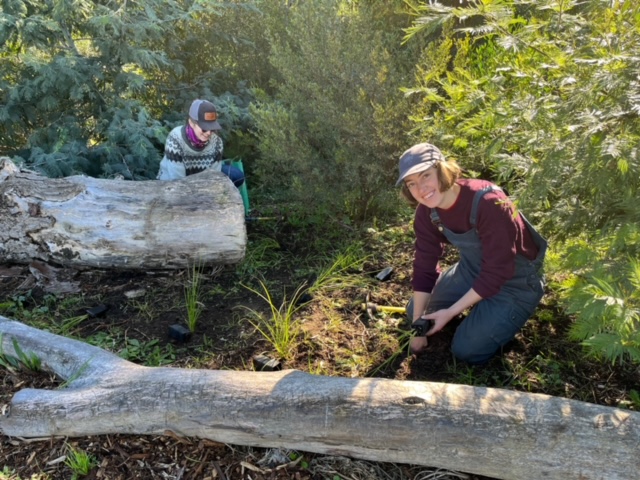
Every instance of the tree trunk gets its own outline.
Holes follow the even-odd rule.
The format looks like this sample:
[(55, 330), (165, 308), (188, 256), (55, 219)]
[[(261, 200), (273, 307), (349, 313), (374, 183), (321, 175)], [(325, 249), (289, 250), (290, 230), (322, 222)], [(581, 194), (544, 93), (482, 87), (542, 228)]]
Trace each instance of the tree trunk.
[(237, 263), (243, 259), (246, 245), (246, 231), (243, 202), (239, 192), (225, 175), (219, 172), (207, 171), (175, 181), (132, 181), (99, 179), (83, 176), (52, 179), (30, 172), (21, 171), (6, 157), (0, 159), (0, 257), (10, 262), (27, 264), (36, 259), (65, 266), (77, 267), (81, 266), (132, 270), (185, 268), (196, 262), (202, 265)]
[(468, 472), (503, 479), (596, 479), (617, 480), (637, 478), (640, 467), (640, 413), (538, 394), (447, 384), (368, 378), (355, 379), (317, 376), (291, 370), (271, 373), (140, 367), (99, 348), (44, 332), (0, 316), (0, 332), (5, 353), (13, 354), (14, 337), (23, 351), (36, 353), (50, 369), (69, 382), (65, 389), (50, 391), (23, 389), (13, 397), (9, 412), (0, 418), (0, 431), (6, 435), (24, 437), (96, 435), (114, 433), (162, 435), (167, 429), (180, 434), (233, 444), (286, 448), (379, 461), (415, 464)]

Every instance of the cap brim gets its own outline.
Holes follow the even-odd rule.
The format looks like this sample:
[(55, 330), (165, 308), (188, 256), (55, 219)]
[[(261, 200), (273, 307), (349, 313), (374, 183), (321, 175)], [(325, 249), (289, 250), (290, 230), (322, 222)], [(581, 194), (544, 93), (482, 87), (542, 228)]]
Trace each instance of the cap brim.
[(406, 177), (413, 174), (421, 172), (430, 168), (436, 165), (437, 160), (429, 162), (422, 162), (414, 166), (401, 174), (396, 183), (396, 186), (399, 186)]
[(200, 121), (202, 122), (197, 122), (199, 127), (203, 130), (209, 131), (212, 130), (221, 130), (221, 126), (217, 120), (216, 121), (210, 122)]

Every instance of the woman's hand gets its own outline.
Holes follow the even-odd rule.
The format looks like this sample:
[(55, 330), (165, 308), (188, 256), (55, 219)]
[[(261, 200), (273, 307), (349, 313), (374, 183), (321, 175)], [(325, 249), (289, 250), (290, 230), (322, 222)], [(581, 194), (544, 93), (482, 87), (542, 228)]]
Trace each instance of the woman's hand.
[(411, 338), (409, 347), (412, 354), (417, 354), (421, 353), (421, 351), (425, 349), (428, 343), (426, 337), (420, 336), (415, 336)]
[(427, 336), (433, 335), (443, 329), (446, 325), (450, 321), (455, 317), (455, 313), (454, 313), (449, 309), (441, 309), (441, 310), (423, 315), (422, 318), (428, 319), (432, 319), (434, 323), (433, 327), (427, 332)]
[(428, 343), (427, 337), (438, 332), (454, 317), (448, 309), (443, 309), (436, 312), (423, 315), (421, 318), (426, 319), (431, 319), (435, 322), (425, 336), (415, 336), (410, 339), (410, 351), (414, 354), (418, 354), (427, 347)]

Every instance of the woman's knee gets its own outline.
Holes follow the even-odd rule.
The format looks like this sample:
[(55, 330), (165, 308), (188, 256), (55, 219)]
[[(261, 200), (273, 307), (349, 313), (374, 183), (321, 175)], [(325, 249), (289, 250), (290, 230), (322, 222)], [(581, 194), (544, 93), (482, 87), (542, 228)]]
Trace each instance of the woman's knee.
[(228, 176), (238, 189), (245, 181), (245, 177), (243, 171), (236, 167), (229, 165), (223, 164), (221, 169), (224, 174)]
[(452, 354), (459, 360), (476, 365), (485, 363), (495, 355), (499, 348), (499, 346), (491, 339), (487, 339), (483, 342), (477, 341), (480, 339), (468, 340), (454, 337), (451, 347)]

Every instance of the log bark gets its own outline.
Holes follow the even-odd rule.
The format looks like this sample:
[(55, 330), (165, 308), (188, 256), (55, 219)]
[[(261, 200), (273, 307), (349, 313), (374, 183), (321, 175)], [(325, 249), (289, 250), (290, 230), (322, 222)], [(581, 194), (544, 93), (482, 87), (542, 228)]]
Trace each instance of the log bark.
[(27, 264), (36, 259), (64, 266), (124, 269), (168, 269), (189, 267), (195, 262), (204, 265), (237, 263), (243, 259), (247, 242), (243, 202), (239, 192), (225, 175), (219, 172), (207, 171), (175, 181), (135, 181), (100, 179), (82, 176), (52, 179), (27, 171), (20, 171), (7, 157), (0, 158), (0, 257), (9, 262)]
[(0, 418), (0, 430), (4, 435), (22, 437), (99, 435), (113, 433), (162, 434), (168, 431), (230, 444), (288, 448), (316, 453), (341, 455), (370, 460), (432, 466), (478, 474), (501, 479), (618, 480), (637, 478), (640, 467), (640, 413), (538, 394), (448, 384), (368, 378), (342, 378), (317, 376), (291, 370), (271, 373), (142, 367), (100, 349), (69, 338), (60, 337), (0, 316), (0, 329), (5, 353), (12, 354), (14, 337), (23, 351), (36, 353), (52, 371), (68, 381), (66, 388), (54, 391), (24, 389), (13, 396), (9, 411)]

